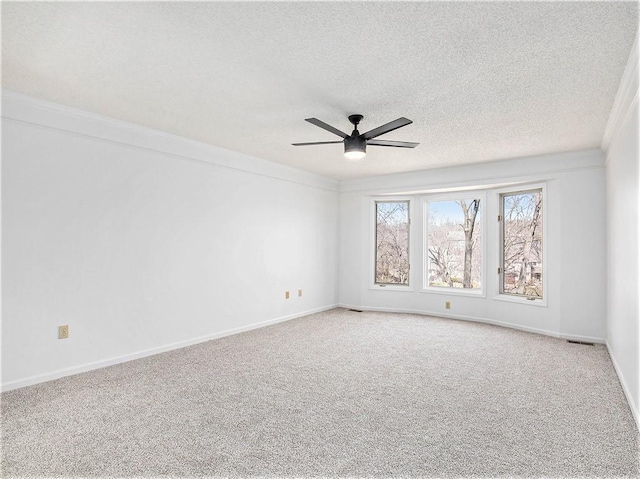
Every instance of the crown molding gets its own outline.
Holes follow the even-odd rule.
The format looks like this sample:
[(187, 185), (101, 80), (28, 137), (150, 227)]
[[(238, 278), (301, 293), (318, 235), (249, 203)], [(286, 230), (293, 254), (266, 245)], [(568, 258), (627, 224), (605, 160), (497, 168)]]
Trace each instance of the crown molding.
[(180, 160), (193, 161), (217, 167), (232, 169), (284, 181), (336, 192), (338, 191), (338, 181), (334, 180), (288, 166), (229, 150), (146, 127), (103, 116), (19, 93), (2, 89), (2, 120), (55, 131), (65, 134), (152, 152)]
[(612, 108), (605, 130), (601, 144), (601, 148), (606, 154), (609, 148), (621, 130), (627, 118), (633, 104), (637, 99), (638, 95), (639, 83), (638, 72), (640, 64), (640, 59), (637, 34), (633, 45), (624, 71), (620, 83)]
[(340, 181), (340, 193), (383, 194), (399, 194), (399, 192), (425, 193), (440, 189), (458, 190), (463, 189), (483, 189), (495, 187), (499, 184), (509, 184), (524, 183), (552, 178), (564, 174), (583, 170), (604, 169), (604, 153), (599, 148), (577, 151), (553, 153), (483, 162), (402, 173)]

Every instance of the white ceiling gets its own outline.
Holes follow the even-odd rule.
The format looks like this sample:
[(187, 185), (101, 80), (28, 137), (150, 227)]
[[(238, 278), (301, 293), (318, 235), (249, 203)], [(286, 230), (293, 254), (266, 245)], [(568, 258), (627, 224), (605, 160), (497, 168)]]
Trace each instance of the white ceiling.
[[(637, 2), (561, 3), (336, 2), (106, 3), (2, 3), (2, 87), (274, 161), (338, 179), (343, 179), (563, 151), (598, 147), (638, 27)], [(369, 146), (367, 158), (355, 164), (344, 159), (341, 145), (292, 147), (291, 142), (340, 140), (335, 136), (303, 120), (313, 116), (350, 133), (347, 114), (362, 113), (361, 133), (404, 115), (415, 123), (379, 138), (421, 142), (415, 150)]]

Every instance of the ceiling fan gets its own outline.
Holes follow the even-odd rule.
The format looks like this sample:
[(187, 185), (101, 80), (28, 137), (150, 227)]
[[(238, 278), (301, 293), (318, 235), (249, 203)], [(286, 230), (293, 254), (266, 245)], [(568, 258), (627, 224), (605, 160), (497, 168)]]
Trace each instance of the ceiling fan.
[(293, 143), (292, 146), (303, 146), (312, 145), (344, 143), (345, 156), (347, 159), (356, 160), (363, 158), (366, 154), (366, 145), (408, 148), (414, 148), (420, 143), (386, 140), (376, 140), (376, 137), (413, 123), (409, 119), (402, 117), (364, 133), (360, 134), (358, 130), (358, 125), (364, 116), (356, 113), (348, 117), (349, 121), (355, 126), (353, 132), (349, 135), (326, 123), (316, 118), (307, 118), (306, 121), (335, 134), (343, 138), (342, 141), (308, 142), (304, 143)]

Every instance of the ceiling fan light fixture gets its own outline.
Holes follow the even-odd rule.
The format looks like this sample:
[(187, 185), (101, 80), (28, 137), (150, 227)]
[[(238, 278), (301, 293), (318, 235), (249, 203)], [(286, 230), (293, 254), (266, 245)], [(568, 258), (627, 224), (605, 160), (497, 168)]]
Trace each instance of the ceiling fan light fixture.
[(344, 156), (349, 160), (360, 160), (366, 156), (366, 141), (362, 137), (356, 136), (354, 137), (346, 138), (344, 142), (345, 146), (345, 151)]
[(348, 160), (353, 160), (353, 161), (362, 159), (366, 156), (366, 152), (365, 151), (353, 150), (349, 150), (351, 151), (346, 151), (344, 155)]

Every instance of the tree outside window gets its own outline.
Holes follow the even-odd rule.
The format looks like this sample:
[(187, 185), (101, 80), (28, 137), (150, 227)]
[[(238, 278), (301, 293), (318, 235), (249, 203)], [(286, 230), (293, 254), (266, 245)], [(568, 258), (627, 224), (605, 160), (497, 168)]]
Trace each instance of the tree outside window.
[(375, 205), (376, 209), (376, 220), (375, 283), (383, 285), (389, 284), (398, 285), (409, 285), (409, 230), (410, 226), (409, 215), (409, 201), (377, 201)]
[(482, 231), (480, 217), (481, 200), (477, 198), (444, 201), (427, 201), (428, 212), (426, 225), (427, 231), (427, 266), (426, 270), (427, 276), (425, 283), (430, 287), (471, 289), (480, 290), (482, 286)]
[(502, 256), (501, 279), (501, 293), (528, 297), (534, 299), (542, 299), (543, 293), (543, 273), (542, 269), (543, 249), (543, 230), (542, 189), (506, 194), (501, 195)]

